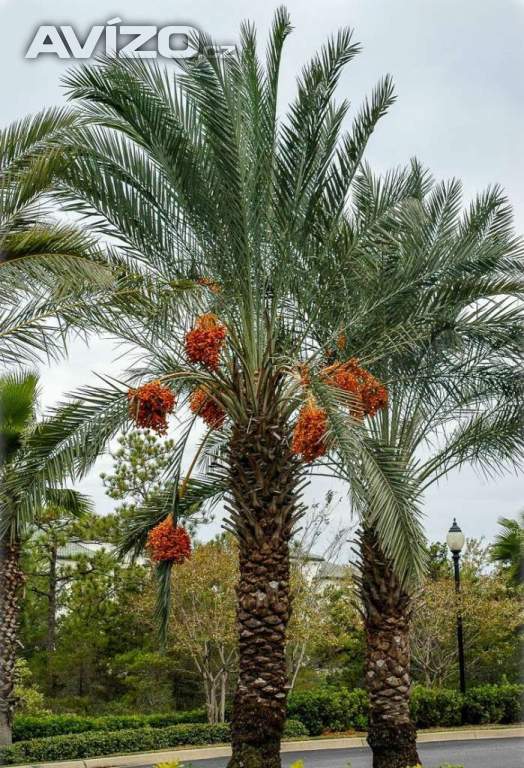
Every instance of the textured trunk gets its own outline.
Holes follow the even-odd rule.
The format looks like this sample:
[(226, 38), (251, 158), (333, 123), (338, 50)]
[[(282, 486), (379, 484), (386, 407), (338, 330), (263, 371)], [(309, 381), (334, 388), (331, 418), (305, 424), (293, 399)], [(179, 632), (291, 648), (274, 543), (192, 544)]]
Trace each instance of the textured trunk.
[(373, 752), (373, 768), (406, 768), (420, 763), (416, 747), (416, 731), (410, 715), (410, 646), (409, 635), (410, 613), (410, 597), (401, 587), (390, 564), (383, 554), (373, 530), (368, 528), (361, 536), (362, 576), (361, 590), (364, 609), (367, 646), (366, 651), (366, 685), (370, 700), (368, 742)]
[(229, 453), (230, 483), (229, 513), (231, 526), (238, 538), (240, 575), (237, 590), (237, 620), (239, 639), (239, 672), (233, 707), (232, 732), (232, 756), (228, 768), (281, 768), (280, 745), (285, 721), (288, 687), (285, 650), (286, 630), (290, 615), (289, 572), (289, 542), (293, 525), (297, 516), (297, 501), (298, 463), (290, 449), (290, 436), (286, 425), (281, 423), (275, 413), (253, 418), (247, 426), (234, 428)]
[(14, 705), (13, 695), (15, 663), (18, 640), (19, 606), (19, 592), (24, 580), (19, 562), (20, 558), (20, 549), (18, 543), (2, 542), (0, 546), (0, 744), (11, 744), (11, 730)]

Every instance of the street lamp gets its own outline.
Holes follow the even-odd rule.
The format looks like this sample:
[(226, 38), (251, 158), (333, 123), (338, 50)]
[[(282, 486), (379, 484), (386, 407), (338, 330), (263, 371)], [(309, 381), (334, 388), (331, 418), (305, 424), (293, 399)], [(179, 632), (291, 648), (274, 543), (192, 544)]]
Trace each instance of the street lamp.
[[(452, 554), (454, 566), (455, 590), (458, 596), (460, 593), (460, 554), (465, 542), (465, 537), (455, 518), (451, 527), (447, 535), (447, 544)], [(464, 647), (462, 617), (460, 607), (460, 603), (457, 606), (457, 634), (460, 678), (460, 689), (463, 694), (466, 692), (465, 669)]]

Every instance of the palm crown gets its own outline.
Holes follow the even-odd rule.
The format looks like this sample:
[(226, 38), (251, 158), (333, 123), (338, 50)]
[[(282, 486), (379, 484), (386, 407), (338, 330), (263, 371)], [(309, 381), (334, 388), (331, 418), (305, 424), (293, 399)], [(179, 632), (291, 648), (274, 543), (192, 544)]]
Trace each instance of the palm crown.
[[(112, 239), (105, 258), (116, 276), (108, 301), (78, 308), (74, 322), (85, 330), (103, 330), (139, 350), (141, 364), (128, 372), (127, 383), (157, 379), (185, 398), (202, 387), (229, 418), (229, 424), (246, 425), (269, 406), (286, 425), (305, 397), (298, 367), (305, 362), (320, 366), (328, 343), (319, 345), (310, 332), (319, 299), (332, 289), (322, 282), (303, 279), (336, 251), (333, 246), (341, 243), (345, 206), (369, 136), (393, 100), (392, 82), (386, 77), (360, 111), (348, 133), (341, 132), (348, 103), (335, 104), (333, 96), (342, 68), (358, 51), (349, 31), (342, 31), (303, 71), (296, 98), (284, 120), (277, 115), (278, 78), (282, 47), (291, 27), (282, 8), (275, 17), (264, 70), (257, 57), (255, 34), (250, 25), (243, 25), (239, 52), (234, 56), (215, 58), (206, 39), (198, 41), (202, 54), (179, 75), (138, 61), (107, 61), (72, 72), (65, 80), (70, 95), (81, 107), (82, 123), (71, 130), (65, 148), (72, 161), (64, 171), (60, 196), (67, 206), (87, 216), (94, 231)], [(114, 382), (109, 389), (86, 389), (61, 413), (63, 440), (48, 458), (45, 442), (57, 440), (56, 418), (52, 439), (41, 432), (42, 459), (58, 479), (67, 462), (83, 473), (109, 439), (129, 418), (127, 387)], [(188, 331), (212, 315), (227, 331), (218, 366), (204, 365), (188, 351)], [(185, 438), (180, 439), (170, 474), (178, 479)], [(373, 354), (391, 343), (391, 333), (377, 340)], [(339, 400), (327, 404), (330, 414), (342, 416)]]
[[(366, 168), (357, 176), (352, 219), (345, 225), (353, 245), (344, 252), (353, 280), (333, 279), (331, 295), (321, 305), (313, 333), (320, 335), (319, 343), (333, 336), (338, 324), (344, 329), (341, 357), (350, 350), (371, 343), (381, 327), (394, 331), (399, 324), (406, 334), (403, 344), (395, 344), (375, 361), (373, 369), (388, 386), (390, 407), (367, 422), (364, 442), (376, 461), (370, 464), (365, 450), (359, 454), (360, 467), (348, 474), (348, 452), (335, 461), (334, 471), (351, 481), (357, 506), (378, 534), (383, 549), (396, 565), (399, 575), (415, 582), (423, 567), (424, 545), (418, 508), (422, 492), (452, 468), (471, 461), (489, 473), (518, 464), (522, 455), (522, 383), (519, 371), (522, 342), (522, 240), (514, 234), (511, 207), (500, 189), (495, 187), (476, 197), (468, 210), (461, 214), (461, 186), (456, 180), (437, 184), (416, 161), (408, 169), (377, 178)], [(382, 493), (377, 497), (368, 476), (378, 469), (382, 474)], [(342, 306), (346, 313), (342, 322), (333, 309)], [(322, 273), (329, 280), (330, 263), (322, 263)], [(399, 503), (383, 504), (385, 493)]]

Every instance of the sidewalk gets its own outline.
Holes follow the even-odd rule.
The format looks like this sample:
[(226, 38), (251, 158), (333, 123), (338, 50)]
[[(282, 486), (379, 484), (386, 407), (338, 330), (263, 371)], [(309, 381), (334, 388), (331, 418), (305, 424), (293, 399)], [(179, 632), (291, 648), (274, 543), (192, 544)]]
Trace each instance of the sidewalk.
[[(38, 763), (39, 768), (131, 768), (138, 766), (154, 765), (163, 762), (198, 760), (230, 756), (231, 750), (229, 746), (213, 746), (159, 751), (76, 760), (45, 763)], [(453, 741), (464, 741), (481, 739), (524, 738), (524, 727), (508, 727), (454, 730), (436, 732), (418, 732), (418, 743)], [(366, 736), (356, 737), (340, 737), (290, 741), (282, 743), (282, 752), (313, 751), (332, 749), (347, 749), (367, 747)], [(32, 768), (33, 764), (11, 767), (14, 768)]]

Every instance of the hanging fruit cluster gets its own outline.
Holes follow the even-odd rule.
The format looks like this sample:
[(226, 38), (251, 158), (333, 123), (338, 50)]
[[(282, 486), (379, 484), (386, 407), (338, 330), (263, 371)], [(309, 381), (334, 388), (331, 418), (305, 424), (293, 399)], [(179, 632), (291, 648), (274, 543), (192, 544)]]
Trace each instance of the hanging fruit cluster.
[(353, 396), (351, 407), (351, 413), (355, 418), (373, 417), (380, 410), (386, 407), (388, 400), (387, 389), (367, 370), (361, 367), (357, 358), (352, 358), (343, 363), (337, 363), (327, 368), (322, 372), (327, 383), (344, 391)]
[(197, 283), (202, 286), (208, 288), (212, 293), (217, 294), (221, 292), (221, 288), (219, 284), (211, 278), (206, 277), (198, 278)]
[(193, 363), (200, 363), (213, 372), (218, 368), (220, 355), (227, 333), (226, 328), (214, 314), (208, 313), (199, 317), (195, 327), (186, 334), (185, 341), (186, 354), (189, 360)]
[[(335, 363), (323, 369), (320, 377), (329, 385), (350, 394), (350, 412), (353, 417), (362, 420), (366, 415), (371, 417), (387, 406), (388, 398), (387, 389), (368, 371), (360, 366), (356, 357), (342, 363)], [(293, 452), (309, 463), (324, 455), (327, 449), (327, 416), (325, 410), (319, 407), (312, 396), (301, 409), (294, 430), (292, 444)], [(307, 387), (310, 382), (309, 370), (303, 365), (298, 368), (302, 386)]]
[(148, 535), (146, 547), (152, 560), (156, 562), (169, 561), (176, 564), (181, 564), (191, 556), (191, 540), (187, 531), (183, 526), (174, 526), (172, 517), (168, 516), (151, 530)]
[(307, 462), (312, 462), (326, 453), (327, 420), (327, 416), (325, 411), (317, 405), (314, 399), (310, 398), (306, 404), (302, 406), (293, 434), (292, 445), (292, 451), (296, 454), (302, 456), (303, 460)]
[(169, 388), (164, 386), (158, 381), (152, 381), (136, 389), (129, 389), (128, 394), (130, 416), (140, 428), (152, 429), (159, 434), (165, 434), (167, 430), (167, 416), (173, 412), (176, 401), (175, 396)]
[(190, 406), (192, 413), (199, 415), (210, 428), (216, 429), (220, 429), (223, 425), (226, 415), (223, 409), (204, 387), (200, 387), (192, 393), (190, 400)]

